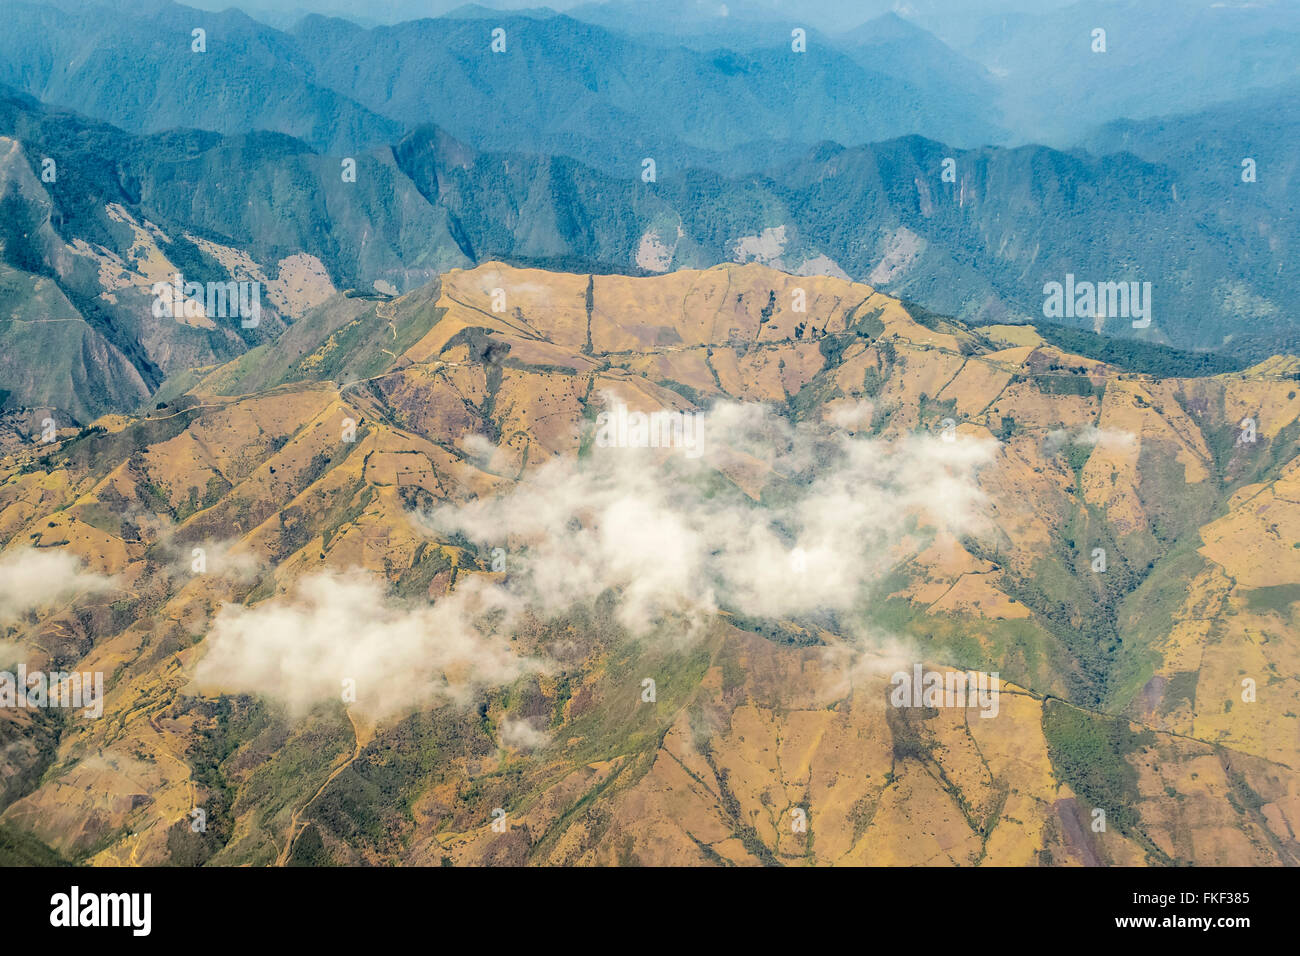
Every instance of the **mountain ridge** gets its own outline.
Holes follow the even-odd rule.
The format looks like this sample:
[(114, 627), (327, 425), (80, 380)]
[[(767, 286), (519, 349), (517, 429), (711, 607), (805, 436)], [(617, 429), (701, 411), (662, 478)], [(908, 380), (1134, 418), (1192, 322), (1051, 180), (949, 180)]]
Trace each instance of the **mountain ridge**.
[[(0, 465), (0, 561), (25, 550), (72, 556), (119, 588), (98, 611), (65, 599), (26, 611), (12, 636), (38, 657), (112, 672), (103, 722), (71, 722), (59, 732), (52, 770), (6, 749), (19, 788), (0, 815), (3, 826), (83, 863), (121, 863), (878, 863), (1294, 863), (1299, 783), (1284, 725), (1294, 719), (1294, 584), (1300, 420), (1295, 361), (1210, 377), (1166, 379), (1125, 372), (1029, 339), (1027, 327), (972, 327), (909, 309), (865, 285), (735, 264), (646, 278), (558, 274), (485, 263), (394, 299), (332, 300), (259, 349), (205, 375), (139, 419), (109, 418), (38, 453), (20, 448)], [(330, 664), (305, 713), (283, 709), (297, 691), (253, 680), (237, 649), (246, 618), (262, 645), (275, 640), (268, 621), (306, 613), (302, 588), (333, 588), (332, 614), (352, 622), (354, 595), (400, 663), (409, 619), (448, 635), (465, 600), (540, 599), (527, 583), (555, 558), (527, 528), (615, 521), (604, 481), (649, 493), (665, 480), (660, 517), (748, 514), (758, 528), (809, 491), (835, 495), (830, 440), (900, 465), (920, 453), (927, 475), (974, 459), (977, 495), (879, 480), (865, 458), (850, 470), (852, 498), (867, 514), (921, 496), (884, 551), (871, 546), (861, 600), (803, 603), (785, 566), (769, 612), (721, 601), (685, 639), (672, 615), (647, 631), (629, 631), (637, 579), (612, 579), (573, 604), (533, 604), (515, 629), (513, 661), (552, 657), (551, 669), (447, 662), (455, 694), (387, 712), (372, 683), (405, 694), (395, 671), (366, 671), (357, 706), (340, 706)], [(725, 415), (766, 405), (777, 418), (715, 418), (697, 478), (677, 451), (601, 448), (590, 431), (620, 401), (635, 409)], [(914, 713), (887, 707), (887, 679), (900, 664), (999, 671), (1005, 683), (997, 721), (940, 708)], [(753, 454), (768, 421), (782, 442), (816, 434), (823, 482), (798, 459)], [(662, 567), (661, 543), (621, 534), (609, 546)], [(992, 523), (957, 532), (941, 501), (966, 502)], [(1260, 681), (1259, 701), (1231, 708), (1242, 662)], [(504, 537), (490, 518), (500, 506), (533, 516)], [(805, 809), (815, 843), (779, 823), (792, 806)], [(837, 503), (828, 547), (840, 549), (852, 512)], [(190, 808), (208, 807), (209, 831), (187, 837)], [(1244, 412), (1258, 416), (1254, 443), (1235, 441)], [(656, 705), (636, 704), (647, 674), (658, 686)], [(347, 640), (366, 644), (376, 632), (356, 618)], [(713, 567), (731, 597), (740, 566)], [(1107, 552), (1106, 574), (1089, 572), (1095, 545)], [(189, 570), (191, 548), (206, 551), (208, 572)], [(1098, 807), (1111, 823), (1101, 834), (1086, 825)], [(510, 825), (494, 831), (491, 808), (504, 807)], [(834, 580), (833, 562), (804, 587)]]

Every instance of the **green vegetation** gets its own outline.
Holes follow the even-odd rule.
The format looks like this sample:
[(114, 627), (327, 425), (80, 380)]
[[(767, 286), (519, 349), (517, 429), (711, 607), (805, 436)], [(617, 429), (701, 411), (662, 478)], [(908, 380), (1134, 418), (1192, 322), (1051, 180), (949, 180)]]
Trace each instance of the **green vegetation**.
[(1164, 691), (1160, 709), (1161, 715), (1168, 715), (1174, 712), (1184, 705), (1191, 707), (1194, 703), (1199, 674), (1196, 670), (1174, 673), (1169, 679)]
[(0, 823), (0, 867), (43, 867), (66, 866), (70, 864), (54, 850), (31, 834)]
[(1033, 326), (1046, 341), (1066, 352), (1106, 363), (1122, 370), (1164, 378), (1204, 377), (1241, 370), (1251, 365), (1250, 361), (1229, 353), (1188, 351), (1135, 339), (1108, 337), (1083, 330), (1041, 321), (1034, 321)]
[(1257, 612), (1271, 611), (1287, 618), (1291, 605), (1300, 601), (1300, 584), (1286, 584), (1252, 589), (1245, 591), (1248, 609)]
[(1041, 393), (1053, 395), (1072, 395), (1101, 398), (1104, 391), (1104, 385), (1095, 385), (1089, 376), (1058, 371), (1050, 371), (1044, 374), (1029, 377)]
[(1108, 824), (1127, 836), (1135, 836), (1140, 819), (1137, 807), (1140, 799), (1137, 784), (1137, 769), (1126, 760), (1141, 748), (1155, 744), (1154, 735), (1146, 731), (1135, 733), (1125, 719), (1087, 712), (1057, 700), (1049, 700), (1044, 704), (1042, 725), (1053, 767), (1058, 776), (1093, 807), (1100, 807), (1105, 811)]

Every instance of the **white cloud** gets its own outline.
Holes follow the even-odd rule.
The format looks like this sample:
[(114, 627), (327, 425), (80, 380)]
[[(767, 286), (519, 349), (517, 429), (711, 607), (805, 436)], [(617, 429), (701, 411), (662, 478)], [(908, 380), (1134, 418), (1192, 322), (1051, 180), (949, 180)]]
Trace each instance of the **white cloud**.
[(1047, 442), (1052, 451), (1056, 451), (1067, 444), (1117, 449), (1131, 448), (1137, 443), (1137, 436), (1130, 432), (1119, 429), (1100, 428), (1092, 424), (1068, 430), (1064, 429), (1055, 429), (1047, 433)]
[[(357, 708), (381, 717), (444, 698), (468, 703), (475, 688), (504, 684), (546, 665), (513, 653), (509, 639), (526, 619), (552, 619), (609, 591), (615, 595), (618, 621), (633, 634), (688, 642), (721, 606), (754, 616), (778, 618), (855, 607), (900, 558), (900, 546), (924, 547), (925, 528), (961, 535), (981, 528), (984, 500), (974, 472), (992, 458), (997, 442), (961, 437), (956, 443), (921, 434), (887, 441), (855, 436), (833, 425), (793, 425), (764, 406), (725, 404), (712, 409), (705, 424), (709, 453), (693, 460), (681, 450), (595, 447), (586, 459), (555, 459), (496, 496), (441, 506), (414, 519), (431, 533), (467, 536), (485, 550), (507, 547), (506, 579), (462, 573), (455, 590), (431, 604), (395, 602), (381, 577), (360, 570), (304, 577), (293, 592), (250, 608), (226, 604), (216, 615), (194, 678), (198, 691), (262, 694), (280, 700), (298, 715), (320, 702), (341, 700), (344, 680), (356, 681)], [(766, 487), (763, 502), (718, 487), (717, 468), (762, 473)], [(502, 744), (523, 750), (545, 745), (545, 733), (513, 719), (502, 725)]]
[(227, 604), (218, 611), (205, 643), (206, 652), (196, 667), (194, 683), (199, 692), (260, 694), (281, 701), (297, 716), (323, 701), (342, 701), (346, 680), (355, 688), (357, 710), (376, 716), (385, 716), (442, 699), (467, 703), (474, 688), (507, 683), (542, 664), (513, 654), (506, 639), (482, 633), (475, 625), (485, 613), (507, 610), (503, 595), (474, 578), (433, 605), (400, 603), (387, 595), (383, 579), (361, 569), (342, 573), (320, 573), (301, 579), (293, 593), (249, 607)]
[(164, 542), (164, 546), (179, 553), (178, 557), (167, 569), (173, 576), (187, 576), (201, 574), (213, 574), (235, 583), (247, 584), (256, 581), (263, 571), (263, 562), (258, 555), (245, 549), (237, 539), (195, 542), (183, 545), (174, 542), (169, 535)]
[(13, 625), (30, 611), (51, 607), (79, 596), (97, 595), (115, 589), (116, 583), (114, 579), (84, 569), (76, 555), (63, 550), (21, 548), (0, 554), (0, 627)]
[(264, 559), (237, 538), (213, 540), (182, 540), (181, 529), (169, 516), (151, 513), (140, 509), (133, 509), (127, 513), (127, 520), (143, 530), (156, 542), (156, 548), (168, 558), (164, 571), (172, 578), (186, 578), (201, 574), (210, 574), (235, 583), (247, 584), (256, 581), (265, 570)]
[[(762, 405), (722, 404), (710, 411), (705, 427), (711, 453), (696, 463), (683, 455), (637, 449), (595, 447), (586, 460), (561, 459), (550, 462), (499, 496), (436, 508), (422, 519), (435, 533), (462, 534), (487, 549), (509, 546), (509, 593), (540, 616), (550, 617), (612, 589), (618, 594), (618, 620), (634, 634), (646, 634), (667, 619), (698, 624), (720, 605), (757, 616), (776, 617), (850, 608), (897, 563), (896, 547), (915, 523), (960, 535), (979, 528), (985, 500), (973, 477), (977, 468), (991, 459), (997, 443), (962, 437), (954, 443), (923, 434), (886, 441), (852, 436), (840, 430), (812, 425), (794, 426)], [(719, 494), (709, 479), (712, 467), (731, 461), (769, 469), (771, 500), (761, 505), (743, 496)], [(863, 416), (843, 412), (838, 419), (860, 421)]]
[(550, 735), (546, 732), (535, 727), (532, 723), (525, 719), (506, 718), (503, 722), (500, 729), (500, 737), (502, 745), (509, 748), (520, 750), (535, 750), (543, 748), (550, 743)]

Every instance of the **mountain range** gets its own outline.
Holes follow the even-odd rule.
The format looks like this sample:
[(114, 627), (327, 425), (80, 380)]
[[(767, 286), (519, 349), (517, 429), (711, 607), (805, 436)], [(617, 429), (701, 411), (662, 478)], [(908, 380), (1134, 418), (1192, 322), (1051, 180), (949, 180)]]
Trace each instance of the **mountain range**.
[[(917, 131), (972, 144), (1000, 135), (986, 108), (931, 81), (925, 64), (879, 71), (836, 49), (807, 56), (792, 51), (789, 28), (773, 34), (767, 47), (753, 51), (668, 49), (566, 17), (442, 17), (365, 30), (341, 19), (307, 16), (288, 32), (273, 30), (232, 9), (215, 15), (168, 3), (137, 15), (94, 5), (67, 11), (45, 4), (8, 0), (0, 8), (14, 27), (0, 43), (0, 81), (55, 105), (76, 105), (82, 112), (140, 134), (191, 126), (229, 134), (261, 129), (293, 135), (320, 151), (351, 153), (394, 141), (406, 129), (431, 122), (482, 149), (515, 149), (580, 157), (608, 173), (639, 175), (643, 157), (653, 157), (665, 171), (691, 165), (743, 168), (757, 139), (779, 146), (831, 139), (857, 143)], [(193, 53), (192, 30), (205, 30), (206, 53)], [(504, 30), (505, 53), (492, 52), (493, 29)], [(119, 73), (133, 76), (127, 85), (106, 81)]]
[[(11, 363), (44, 356), (40, 374), (16, 366), (2, 382), (13, 406), (51, 406), (83, 424), (104, 411), (134, 409), (174, 370), (231, 358), (337, 288), (369, 295), (408, 291), (449, 268), (490, 259), (632, 274), (755, 260), (794, 272), (859, 278), (939, 312), (974, 322), (1042, 320), (1050, 282), (1152, 282), (1152, 323), (1136, 331), (1126, 315), (1081, 314), (1056, 320), (1184, 348), (1228, 348), (1255, 360), (1296, 345), (1296, 176), (1294, 159), (1278, 145), (1296, 139), (1295, 99), (1285, 90), (1275, 97), (1162, 120), (1106, 126), (1096, 136), (1109, 147), (1101, 156), (1033, 147), (962, 150), (914, 136), (852, 148), (826, 143), (764, 174), (732, 177), (698, 168), (649, 181), (610, 175), (564, 156), (478, 151), (435, 127), (421, 127), (396, 143), (355, 157), (355, 177), (345, 179), (347, 157), (329, 156), (283, 134), (180, 131), (140, 136), (44, 107), (16, 93), (0, 100), (0, 136), (6, 137), (5, 238)], [(270, 302), (262, 331), (154, 322), (146, 316), (153, 283), (179, 273), (197, 281), (277, 280), (286, 262), (295, 298)], [(24, 318), (52, 303), (65, 326), (59, 349), (21, 346), (25, 336), (51, 334)], [(1246, 131), (1241, 138), (1209, 140), (1190, 154), (1177, 144), (1229, 112)], [(1244, 183), (1241, 152), (1252, 153), (1256, 180)], [(45, 160), (56, 161), (56, 182), (41, 181)]]
[[(388, 301), (336, 298), (309, 311), (278, 338), (208, 372), (169, 384), (148, 414), (108, 417), (41, 450), (10, 443), (0, 490), (3, 560), (71, 562), (66, 588), (6, 602), (9, 640), (28, 649), (29, 666), (110, 674), (103, 719), (5, 709), (4, 842), (34, 857), (96, 864), (551, 863), (1296, 864), (1295, 692), (1300, 405), (1295, 358), (1222, 374), (1155, 375), (1053, 346), (1053, 326), (968, 326), (914, 310), (860, 283), (733, 265), (646, 278), (555, 273), (487, 263)], [(995, 671), (1003, 684), (995, 720), (966, 709), (888, 707), (891, 673), (925, 669)], [(619, 408), (705, 415), (695, 458), (671, 447), (637, 450), (601, 440), (601, 421)], [(1072, 344), (1091, 353), (1109, 341), (1093, 335)]]
[[(288, 17), (293, 0), (211, 13), (161, 1), (0, 0), (9, 28), (0, 37), (0, 864), (124, 866), (275, 865), (721, 865), (1270, 866), (1300, 863), (1300, 342), (1295, 9), (1278, 4), (914, 0), (910, 7), (811, 0), (796, 19), (762, 1), (570, 4), (565, 11), (374, 7)], [(59, 704), (75, 673), (104, 690), (84, 708)], [(14, 692), (17, 673), (36, 676), (46, 699)]]

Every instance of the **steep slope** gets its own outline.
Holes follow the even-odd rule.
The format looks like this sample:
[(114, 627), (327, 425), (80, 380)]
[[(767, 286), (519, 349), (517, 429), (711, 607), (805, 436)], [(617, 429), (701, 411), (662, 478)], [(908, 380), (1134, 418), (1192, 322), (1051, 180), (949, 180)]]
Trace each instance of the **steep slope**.
[[(5, 308), (0, 320), (7, 346), (0, 371), (0, 385), (7, 408), (49, 410), (62, 425), (87, 422), (108, 411), (134, 411), (170, 373), (226, 360), (272, 338), (291, 321), (341, 288), (359, 288), (365, 294), (420, 286), (448, 266), (466, 263), (443, 211), (428, 204), (384, 155), (357, 157), (355, 181), (344, 181), (339, 160), (318, 155), (299, 142), (267, 133), (230, 139), (193, 131), (140, 138), (63, 113), (44, 110), (24, 96), (0, 96), (0, 256)], [(238, 316), (210, 299), (210, 289), (230, 282), (257, 283), (258, 315)], [(206, 294), (187, 296), (186, 312), (174, 317), (166, 302), (160, 319), (155, 284), (174, 282), (178, 274), (184, 283), (199, 283)]]
[[(1026, 327), (972, 328), (907, 307), (863, 284), (736, 265), (649, 278), (550, 273), (489, 263), (387, 302), (336, 299), (308, 313), (276, 341), (174, 386), (167, 405), (138, 420), (111, 419), (36, 456), (18, 448), (0, 483), (0, 562), (79, 559), (83, 577), (12, 609), (4, 637), (34, 667), (76, 666), (110, 675), (102, 720), (9, 709), (0, 714), (11, 772), (2, 825), (89, 863), (1038, 863), (1300, 863), (1295, 680), (1297, 502), (1300, 402), (1294, 359), (1211, 378), (1159, 378), (1060, 351)], [(889, 675), (913, 666), (998, 671), (1005, 683), (992, 720), (973, 707), (892, 707)], [(702, 443), (636, 450), (601, 432), (621, 401), (634, 410), (704, 411)], [(191, 831), (191, 810), (205, 810), (207, 830)]]
[[(643, 157), (653, 157), (664, 172), (688, 165), (716, 165), (716, 158), (758, 139), (812, 143), (825, 138), (857, 143), (913, 130), (936, 131), (964, 143), (997, 137), (983, 110), (971, 113), (954, 108), (948, 99), (821, 46), (802, 54), (791, 51), (790, 27), (774, 30), (763, 48), (744, 53), (726, 49), (700, 50), (653, 45), (562, 16), (540, 18), (503, 16), (494, 20), (445, 18), (415, 21), (369, 31), (336, 21), (308, 17), (293, 30), (322, 81), (338, 89), (351, 89), (362, 104), (411, 126), (432, 122), (481, 149), (520, 149), (578, 157), (604, 171), (623, 176), (639, 174)], [(492, 29), (505, 31), (506, 52), (491, 53)]]
[[(183, 127), (236, 135), (265, 129), (296, 137), (318, 150), (351, 153), (393, 140), (402, 134), (401, 123), (367, 110), (344, 94), (312, 81), (309, 64), (286, 37), (233, 8), (217, 14), (168, 3), (122, 10), (94, 4), (65, 7), (22, 0), (7, 0), (0, 8), (9, 27), (0, 38), (0, 82), (31, 94), (47, 104), (75, 107), (82, 113), (143, 135)], [(204, 51), (194, 50), (196, 28), (206, 31)]]
[[(174, 371), (224, 361), (269, 338), (335, 288), (369, 295), (407, 292), (449, 268), (494, 259), (585, 271), (651, 273), (731, 261), (765, 263), (794, 272), (855, 277), (966, 321), (1033, 321), (1043, 316), (1046, 282), (1151, 282), (1151, 327), (1141, 330), (1108, 309), (1060, 320), (1187, 347), (1231, 347), (1254, 361), (1295, 342), (1292, 302), (1297, 281), (1289, 212), (1293, 176), (1261, 151), (1267, 185), (1242, 183), (1234, 165), (1192, 162), (1189, 173), (1122, 153), (1095, 158), (1037, 148), (958, 150), (914, 137), (849, 150), (827, 145), (765, 177), (730, 179), (703, 170), (665, 176), (656, 183), (609, 176), (574, 160), (517, 153), (481, 153), (435, 128), (420, 128), (389, 149), (353, 157), (355, 168), (274, 133), (227, 138), (193, 131), (137, 137), (10, 95), (0, 99), (0, 136), (4, 136), (4, 247), (11, 355), (1, 383), (11, 407), (49, 407), (80, 424), (107, 410), (132, 410)], [(156, 322), (151, 288), (178, 275), (199, 283), (260, 282), (266, 313), (256, 329), (225, 321)], [(58, 348), (45, 348), (54, 329), (32, 324), (33, 317), (60, 321)]]
[[(74, 106), (86, 114), (141, 134), (173, 128), (198, 128), (234, 135), (262, 129), (291, 135), (319, 151), (350, 155), (398, 139), (403, 130), (433, 122), (480, 149), (515, 149), (577, 157), (612, 175), (639, 174), (642, 158), (653, 156), (665, 172), (700, 164), (741, 171), (769, 153), (746, 150), (756, 140), (808, 145), (827, 138), (854, 143), (917, 132), (970, 145), (1001, 138), (991, 112), (970, 97), (956, 98), (915, 69), (902, 76), (816, 40), (806, 54), (792, 52), (789, 25), (774, 29), (760, 50), (672, 48), (559, 15), (444, 16), (367, 29), (343, 20), (310, 15), (283, 33), (235, 11), (212, 13), (170, 3), (139, 11), (89, 5), (66, 11), (27, 0), (8, 0), (0, 7), (12, 29), (0, 43), (0, 80), (53, 105)], [(191, 52), (194, 29), (206, 30), (207, 53)], [(506, 31), (506, 49), (492, 50), (494, 28)]]
[[(1139, 121), (1116, 121), (1092, 131), (1087, 138), (1088, 148), (1097, 152), (1129, 152), (1145, 160), (1180, 169), (1179, 192), (1203, 210), (1202, 217), (1213, 229), (1229, 236), (1237, 247), (1274, 258), (1279, 265), (1294, 260), (1300, 241), (1296, 211), (1300, 206), (1300, 175), (1294, 146), (1300, 133), (1300, 82), (1295, 81), (1260, 91), (1222, 106)], [(1300, 351), (1295, 329), (1286, 320), (1292, 308), (1284, 299), (1256, 296), (1231, 273), (1222, 276), (1212, 292), (1215, 298), (1226, 303), (1245, 320), (1232, 336), (1233, 350), (1262, 358), (1277, 351)]]
[[(940, 312), (974, 322), (1042, 320), (1046, 285), (1072, 275), (1085, 282), (1151, 282), (1151, 327), (1135, 331), (1132, 317), (1107, 310), (1056, 319), (1113, 335), (1138, 336), (1187, 348), (1219, 348), (1227, 342), (1257, 343), (1251, 354), (1294, 329), (1293, 293), (1299, 281), (1285, 226), (1289, 196), (1224, 198), (1254, 187), (1239, 181), (1240, 164), (1221, 167), (1215, 188), (1201, 188), (1202, 173), (1186, 177), (1176, 166), (1145, 162), (1125, 153), (1096, 157), (1037, 148), (963, 150), (913, 137), (849, 149), (828, 144), (764, 176), (733, 180), (699, 169), (649, 184), (607, 178), (566, 159), (478, 154), (434, 130), (416, 130), (395, 149), (397, 163), (430, 202), (447, 205), (475, 258), (490, 257), (596, 263), (609, 268), (659, 272), (729, 261), (766, 263), (788, 271), (859, 278)], [(1269, 171), (1290, 183), (1286, 168)]]

